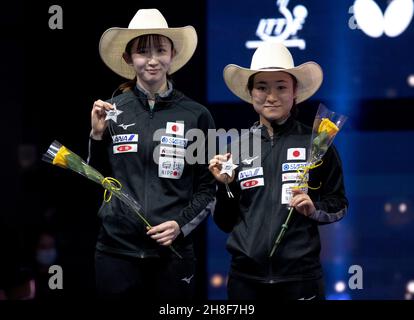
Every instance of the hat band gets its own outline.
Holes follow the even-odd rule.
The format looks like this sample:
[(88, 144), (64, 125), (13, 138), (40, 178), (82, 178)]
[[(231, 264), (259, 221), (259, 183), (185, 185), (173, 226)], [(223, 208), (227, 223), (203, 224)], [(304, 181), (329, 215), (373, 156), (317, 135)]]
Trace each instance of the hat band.
[(266, 67), (264, 68), (260, 68), (256, 70), (270, 69), (285, 69), (287, 68), (279, 67)]

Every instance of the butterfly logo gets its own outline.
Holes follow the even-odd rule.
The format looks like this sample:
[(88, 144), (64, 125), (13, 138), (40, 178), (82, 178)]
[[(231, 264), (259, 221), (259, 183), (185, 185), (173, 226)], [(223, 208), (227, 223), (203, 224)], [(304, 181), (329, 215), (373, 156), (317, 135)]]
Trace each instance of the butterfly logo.
[(413, 0), (395, 0), (390, 3), (383, 14), (381, 9), (375, 1), (371, 0), (357, 0), (354, 2), (353, 9), (354, 17), (359, 28), (367, 35), (374, 38), (381, 37), (384, 33), (389, 37), (396, 37), (403, 33), (411, 23), (414, 12), (414, 4)]

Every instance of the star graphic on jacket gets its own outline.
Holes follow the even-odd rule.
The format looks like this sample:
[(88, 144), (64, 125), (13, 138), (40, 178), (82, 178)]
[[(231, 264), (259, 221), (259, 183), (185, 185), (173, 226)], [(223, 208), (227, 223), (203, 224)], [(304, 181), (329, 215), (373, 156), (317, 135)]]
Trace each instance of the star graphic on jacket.
[(116, 105), (114, 102), (113, 107), (113, 109), (111, 110), (105, 110), (106, 114), (106, 116), (105, 121), (110, 120), (115, 121), (113, 122), (117, 123), (117, 119), (118, 115), (122, 113), (124, 111), (116, 109)]

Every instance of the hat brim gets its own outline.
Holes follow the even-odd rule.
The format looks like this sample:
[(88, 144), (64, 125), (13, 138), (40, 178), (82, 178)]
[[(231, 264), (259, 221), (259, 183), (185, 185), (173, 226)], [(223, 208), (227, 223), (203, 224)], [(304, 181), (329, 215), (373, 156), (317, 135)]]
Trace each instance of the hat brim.
[(173, 59), (168, 73), (171, 74), (175, 72), (185, 65), (190, 59), (194, 53), (197, 45), (197, 35), (194, 27), (190, 26), (185, 27), (177, 28), (143, 29), (111, 28), (105, 31), (101, 37), (99, 44), (99, 52), (102, 59), (107, 66), (113, 71), (124, 78), (131, 79), (135, 77), (135, 72), (132, 66), (128, 65), (123, 58), (123, 55), (125, 48), (129, 41), (139, 36), (151, 34), (158, 34), (169, 38), (174, 43), (175, 55)]
[(297, 79), (296, 98), (296, 104), (304, 101), (310, 97), (318, 90), (322, 83), (323, 77), (323, 72), (321, 67), (316, 63), (311, 61), (289, 69), (263, 69), (255, 70), (244, 68), (234, 64), (230, 64), (225, 67), (223, 72), (224, 80), (228, 88), (237, 96), (248, 103), (252, 104), (252, 99), (247, 87), (249, 77), (254, 74), (260, 72), (285, 72), (291, 74)]

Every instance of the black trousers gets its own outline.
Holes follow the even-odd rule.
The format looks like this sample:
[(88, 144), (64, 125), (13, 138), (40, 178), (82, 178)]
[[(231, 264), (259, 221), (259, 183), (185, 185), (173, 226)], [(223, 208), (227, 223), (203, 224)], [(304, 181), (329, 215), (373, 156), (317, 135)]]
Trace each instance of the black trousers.
[(97, 293), (99, 298), (108, 299), (136, 299), (156, 301), (188, 301), (195, 296), (195, 258), (171, 258), (167, 259), (161, 258), (147, 258), (143, 259), (126, 257), (104, 253), (97, 251), (95, 255), (96, 283)]
[(323, 279), (300, 281), (292, 281), (273, 284), (264, 283), (260, 283), (246, 279), (237, 277), (230, 275), (227, 286), (228, 296), (229, 300), (251, 300), (270, 301), (305, 300), (325, 300), (324, 285)]

